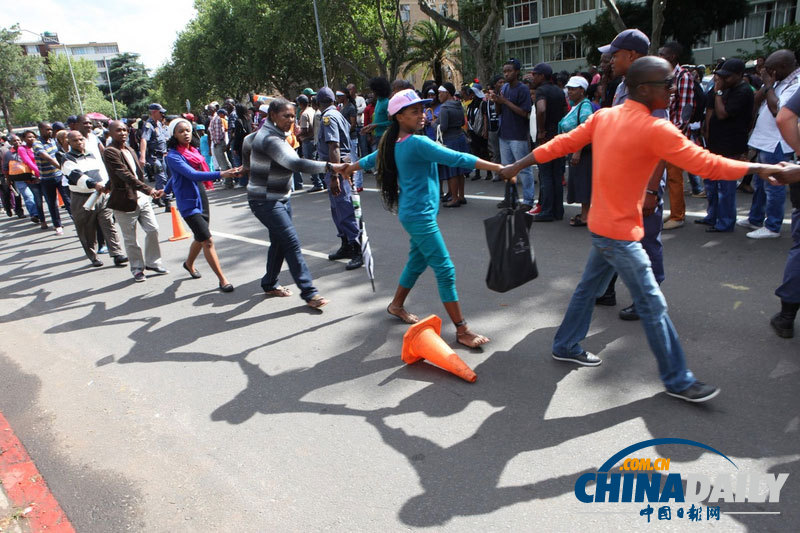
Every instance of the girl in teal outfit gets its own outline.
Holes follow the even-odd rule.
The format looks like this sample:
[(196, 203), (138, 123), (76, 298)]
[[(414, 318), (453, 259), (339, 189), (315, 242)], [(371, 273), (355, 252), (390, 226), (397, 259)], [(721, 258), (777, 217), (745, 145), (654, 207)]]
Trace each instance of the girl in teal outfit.
[(396, 293), (386, 311), (407, 323), (415, 323), (420, 319), (404, 309), (404, 302), (420, 274), (429, 266), (434, 270), (440, 296), (447, 312), (456, 327), (457, 342), (472, 348), (485, 344), (489, 339), (470, 330), (463, 317), (455, 286), (455, 269), (436, 222), (439, 205), (439, 184), (437, 164), (472, 169), (476, 168), (498, 172), (503, 166), (477, 158), (471, 154), (453, 151), (430, 140), (427, 136), (413, 134), (424, 127), (423, 105), (431, 100), (421, 100), (413, 89), (398, 92), (389, 102), (388, 109), (391, 123), (382, 138), (377, 151), (355, 163), (350, 164), (344, 173), (349, 176), (357, 169), (369, 170), (376, 168), (382, 196), (387, 208), (397, 211), (399, 220), (410, 237), (409, 259), (401, 275)]

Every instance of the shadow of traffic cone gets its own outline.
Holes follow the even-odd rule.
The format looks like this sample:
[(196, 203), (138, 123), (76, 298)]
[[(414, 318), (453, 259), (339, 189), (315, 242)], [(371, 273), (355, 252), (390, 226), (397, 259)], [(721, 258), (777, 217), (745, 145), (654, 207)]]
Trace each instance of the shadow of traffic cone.
[(192, 235), (188, 232), (187, 232), (180, 218), (180, 216), (175, 206), (171, 206), (171, 211), (173, 232), (173, 236), (169, 238), (169, 241), (176, 241), (188, 238)]
[(402, 360), (408, 364), (412, 364), (424, 358), (429, 362), (471, 383), (476, 381), (477, 376), (453, 351), (440, 335), (442, 321), (437, 315), (431, 315), (410, 327), (404, 336), (404, 341), (402, 349)]
[(63, 208), (65, 205), (64, 201), (58, 189), (56, 189), (58, 205), (59, 208)]

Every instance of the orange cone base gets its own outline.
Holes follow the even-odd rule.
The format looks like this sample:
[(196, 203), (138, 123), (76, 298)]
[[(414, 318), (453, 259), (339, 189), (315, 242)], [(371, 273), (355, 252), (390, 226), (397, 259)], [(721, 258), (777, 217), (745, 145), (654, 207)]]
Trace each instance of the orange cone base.
[(431, 315), (416, 324), (412, 325), (405, 334), (402, 350), (402, 360), (408, 364), (412, 364), (424, 358), (429, 362), (471, 383), (476, 381), (477, 377), (473, 370), (466, 365), (440, 336), (442, 321), (437, 315)]
[(63, 208), (65, 205), (65, 204), (61, 195), (57, 188), (56, 190), (58, 205), (59, 208)]
[(187, 232), (182, 222), (179, 214), (175, 206), (171, 206), (171, 211), (173, 231), (173, 236), (169, 238), (169, 241), (173, 242), (191, 237), (191, 233)]

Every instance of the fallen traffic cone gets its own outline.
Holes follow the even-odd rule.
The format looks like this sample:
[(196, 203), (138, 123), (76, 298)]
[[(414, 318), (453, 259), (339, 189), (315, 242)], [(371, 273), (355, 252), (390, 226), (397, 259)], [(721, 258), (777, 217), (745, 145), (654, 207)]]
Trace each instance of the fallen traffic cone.
[(432, 315), (413, 325), (405, 332), (402, 350), (402, 360), (408, 364), (412, 364), (424, 358), (431, 363), (471, 383), (476, 381), (477, 376), (453, 351), (440, 336), (442, 320), (437, 316)]
[(59, 208), (63, 208), (65, 205), (65, 204), (61, 195), (57, 188), (56, 190), (58, 205)]
[(188, 238), (192, 235), (188, 232), (187, 232), (180, 218), (180, 216), (175, 206), (171, 206), (171, 210), (173, 231), (173, 236), (169, 238), (169, 241), (176, 241)]

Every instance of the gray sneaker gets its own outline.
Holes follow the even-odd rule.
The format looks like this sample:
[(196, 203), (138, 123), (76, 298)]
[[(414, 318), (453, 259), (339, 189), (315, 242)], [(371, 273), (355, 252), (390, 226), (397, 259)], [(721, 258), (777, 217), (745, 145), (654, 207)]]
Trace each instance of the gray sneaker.
[(598, 366), (602, 363), (601, 359), (593, 354), (586, 351), (584, 351), (580, 354), (575, 356), (561, 356), (554, 353), (552, 355), (554, 359), (561, 361), (570, 362), (585, 366)]
[(146, 277), (144, 273), (142, 271), (138, 271), (133, 274), (133, 278), (135, 282), (142, 282), (146, 281)]
[(719, 394), (720, 389), (714, 386), (698, 381), (695, 382), (695, 383), (683, 391), (679, 392), (674, 392), (667, 390), (668, 395), (693, 403), (699, 403), (707, 401), (713, 398)]

